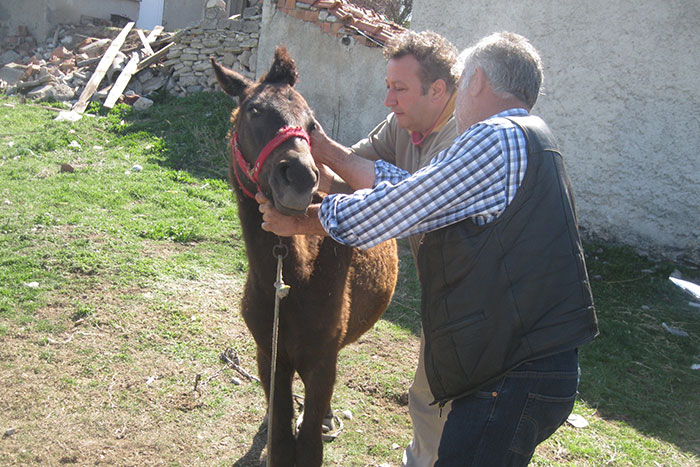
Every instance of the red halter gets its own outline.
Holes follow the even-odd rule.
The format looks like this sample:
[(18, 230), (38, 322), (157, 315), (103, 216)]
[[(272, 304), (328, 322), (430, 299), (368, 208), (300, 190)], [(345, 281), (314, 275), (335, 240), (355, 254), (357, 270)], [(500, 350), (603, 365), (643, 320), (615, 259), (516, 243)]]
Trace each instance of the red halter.
[[(310, 145), (310, 141), (308, 133), (303, 128), (286, 126), (281, 128), (273, 139), (267, 143), (260, 153), (253, 167), (250, 167), (249, 163), (245, 160), (239, 148), (237, 132), (234, 132), (232, 140), (232, 161), (244, 172), (248, 179), (254, 183), (260, 192), (260, 188), (258, 181), (259, 175), (266, 160), (273, 151), (284, 142), (291, 138), (296, 137), (301, 138)], [(234, 168), (234, 174), (241, 189), (249, 198), (254, 198), (255, 194), (251, 193), (244, 185), (239, 177), (238, 172)]]

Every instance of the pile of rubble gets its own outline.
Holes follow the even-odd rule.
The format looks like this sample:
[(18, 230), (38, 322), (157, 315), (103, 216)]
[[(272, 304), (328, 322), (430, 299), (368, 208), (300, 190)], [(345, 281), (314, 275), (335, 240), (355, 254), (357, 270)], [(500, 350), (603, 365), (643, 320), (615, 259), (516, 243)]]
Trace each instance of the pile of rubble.
[(31, 99), (69, 102), (80, 114), (94, 96), (104, 101), (110, 108), (119, 100), (125, 100), (129, 103), (167, 86), (170, 78), (170, 71), (160, 63), (166, 56), (169, 48), (177, 38), (177, 33), (163, 34), (163, 28), (158, 26), (151, 31), (144, 31), (133, 27), (133, 22), (121, 28), (86, 25), (63, 25), (58, 27), (52, 37), (44, 43), (34, 47), (16, 47), (0, 52), (0, 89), (9, 95), (22, 94)]

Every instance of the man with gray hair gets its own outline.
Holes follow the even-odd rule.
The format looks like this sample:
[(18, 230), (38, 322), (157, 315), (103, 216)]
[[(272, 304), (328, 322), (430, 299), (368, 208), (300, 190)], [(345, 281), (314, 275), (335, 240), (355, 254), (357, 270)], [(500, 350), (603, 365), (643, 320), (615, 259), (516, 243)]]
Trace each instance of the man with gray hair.
[[(487, 37), (463, 53), (464, 69), (458, 87), (455, 112), (459, 136), (427, 166), (411, 174), (384, 161), (371, 162), (350, 154), (340, 158), (313, 152), (318, 163), (327, 165), (343, 178), (350, 177), (363, 189), (347, 195), (330, 195), (301, 219), (280, 215), (262, 195), (258, 196), (264, 229), (285, 236), (296, 234), (328, 234), (340, 242), (365, 249), (387, 239), (425, 233), (417, 256), (421, 281), (425, 371), (435, 405), (453, 401), (440, 440), (436, 466), (527, 466), (537, 445), (554, 433), (572, 411), (578, 388), (578, 347), (594, 339), (599, 332), (580, 239), (572, 189), (555, 139), (544, 121), (529, 113), (538, 97), (542, 81), (542, 65), (537, 51), (524, 37), (504, 31)], [(326, 138), (319, 127), (314, 138)]]

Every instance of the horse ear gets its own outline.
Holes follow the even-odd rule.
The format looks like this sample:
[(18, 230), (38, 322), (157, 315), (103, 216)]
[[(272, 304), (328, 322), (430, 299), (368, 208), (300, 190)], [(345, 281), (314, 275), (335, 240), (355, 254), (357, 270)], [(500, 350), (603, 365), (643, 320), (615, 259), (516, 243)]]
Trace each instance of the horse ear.
[(280, 46), (276, 48), (274, 61), (270, 69), (266, 75), (260, 79), (262, 82), (273, 83), (288, 84), (293, 87), (296, 83), (298, 78), (298, 74), (295, 62), (289, 55), (285, 46)]
[(212, 57), (210, 58), (217, 80), (224, 92), (231, 96), (237, 97), (241, 97), (246, 89), (253, 84), (251, 80), (240, 74), (221, 65)]

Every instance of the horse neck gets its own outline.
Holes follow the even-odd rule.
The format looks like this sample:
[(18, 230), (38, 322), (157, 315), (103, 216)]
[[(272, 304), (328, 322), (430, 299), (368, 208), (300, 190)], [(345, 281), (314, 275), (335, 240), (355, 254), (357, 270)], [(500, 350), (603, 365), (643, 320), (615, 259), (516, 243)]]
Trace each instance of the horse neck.
[(235, 190), (238, 201), (238, 212), (247, 253), (249, 274), (265, 280), (274, 280), (276, 273), (276, 262), (273, 249), (282, 241), (286, 247), (287, 254), (284, 263), (284, 271), (290, 280), (308, 280), (323, 237), (310, 236), (297, 236), (281, 238), (272, 233), (261, 230), (262, 216), (258, 209), (258, 203), (244, 194), (237, 186)]
[(245, 243), (247, 255), (249, 259), (249, 268), (273, 262), (268, 260), (273, 259), (272, 249), (279, 241), (276, 235), (261, 229), (262, 219), (262, 215), (259, 211), (258, 207), (258, 203), (241, 192), (239, 188), (236, 188), (236, 194), (238, 201), (238, 213)]

